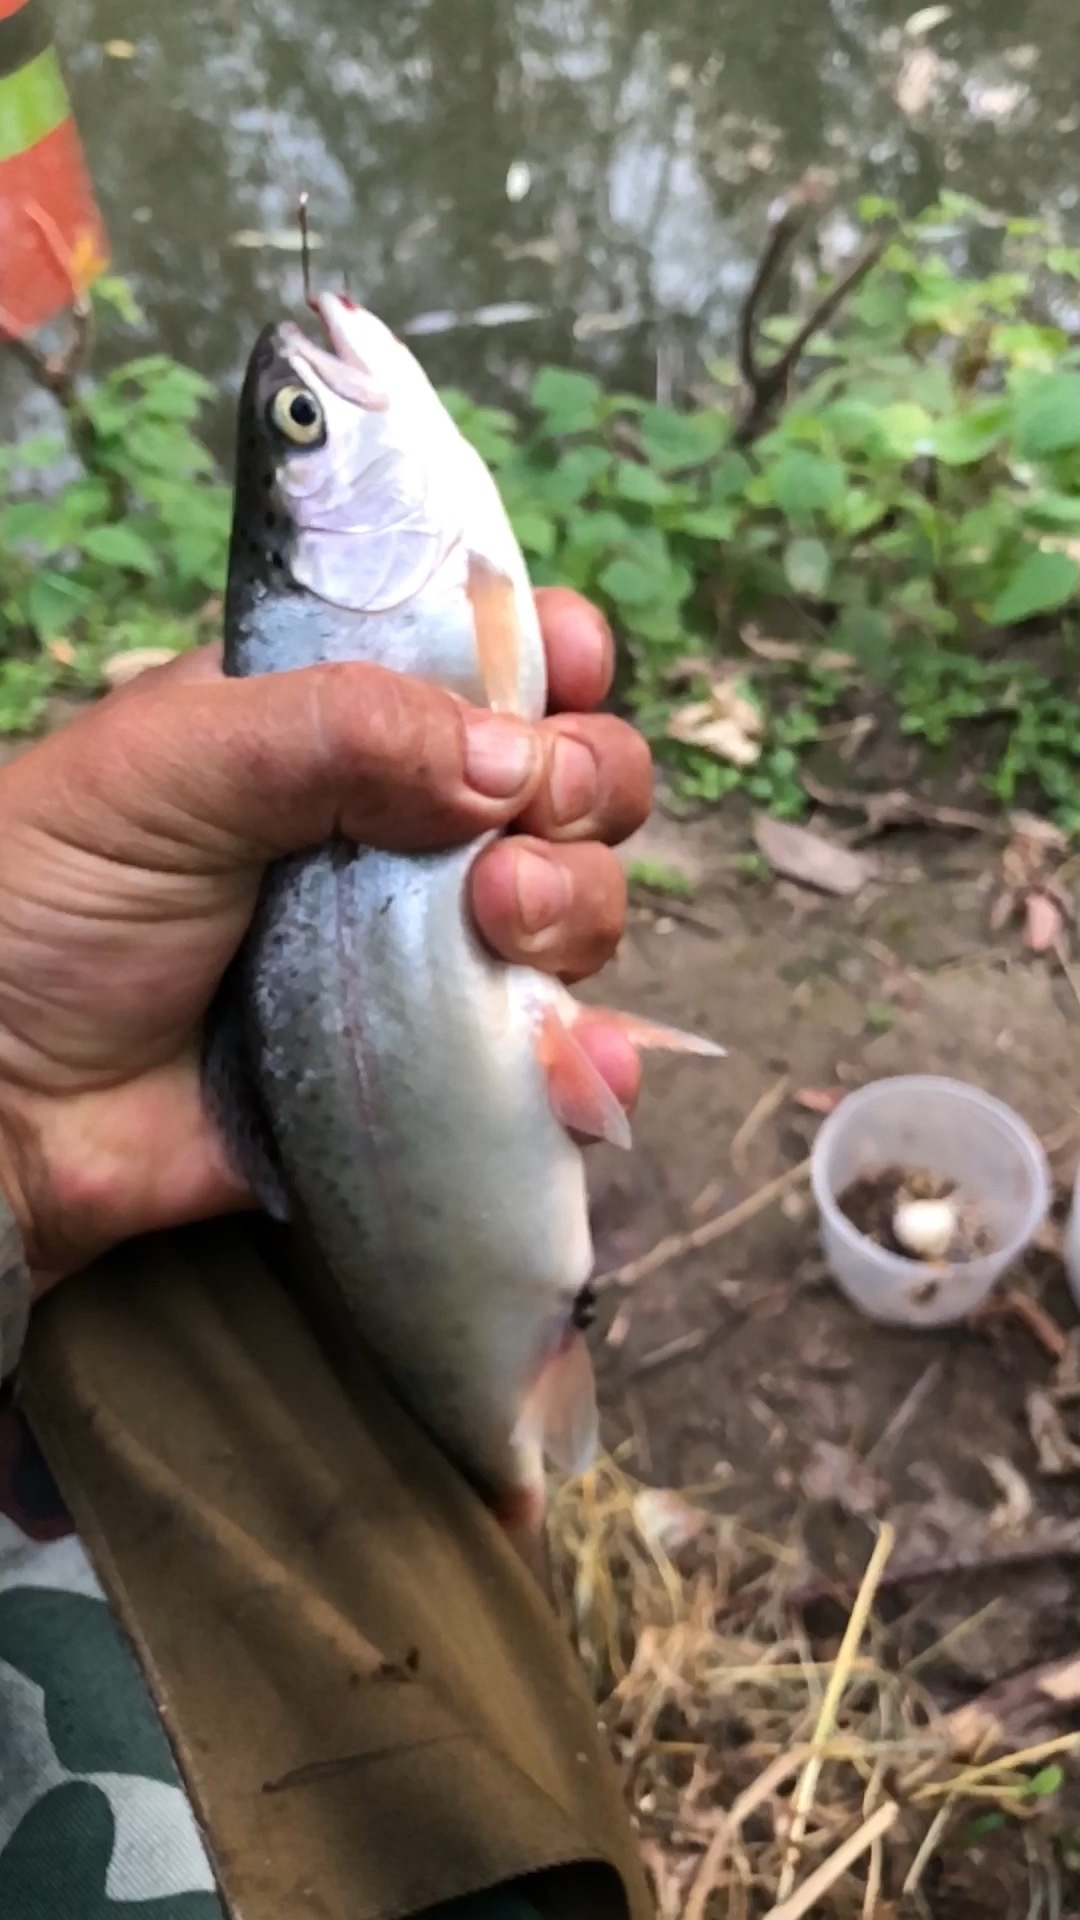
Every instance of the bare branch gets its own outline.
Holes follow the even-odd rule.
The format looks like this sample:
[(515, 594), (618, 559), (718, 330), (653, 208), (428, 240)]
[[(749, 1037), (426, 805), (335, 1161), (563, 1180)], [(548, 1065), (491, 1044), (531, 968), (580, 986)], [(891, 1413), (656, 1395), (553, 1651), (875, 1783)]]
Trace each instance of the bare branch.
[(820, 211), (829, 196), (826, 176), (812, 169), (789, 197), (773, 226), (739, 316), (737, 350), (739, 370), (748, 392), (748, 402), (734, 434), (736, 444), (747, 445), (763, 430), (777, 402), (786, 391), (797, 364), (811, 339), (829, 323), (840, 307), (879, 261), (894, 234), (892, 225), (875, 237), (821, 299), (785, 348), (765, 367), (759, 362), (757, 342), (761, 309), (781, 267), (812, 215)]

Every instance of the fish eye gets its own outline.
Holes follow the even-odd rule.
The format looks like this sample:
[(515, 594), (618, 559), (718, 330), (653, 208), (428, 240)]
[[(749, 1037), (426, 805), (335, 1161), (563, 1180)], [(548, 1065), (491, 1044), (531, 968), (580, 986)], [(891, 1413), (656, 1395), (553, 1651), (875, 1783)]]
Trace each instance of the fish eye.
[(310, 391), (298, 385), (287, 385), (278, 390), (271, 403), (270, 414), (272, 424), (283, 436), (297, 446), (311, 446), (321, 438), (324, 430), (324, 416), (319, 402)]

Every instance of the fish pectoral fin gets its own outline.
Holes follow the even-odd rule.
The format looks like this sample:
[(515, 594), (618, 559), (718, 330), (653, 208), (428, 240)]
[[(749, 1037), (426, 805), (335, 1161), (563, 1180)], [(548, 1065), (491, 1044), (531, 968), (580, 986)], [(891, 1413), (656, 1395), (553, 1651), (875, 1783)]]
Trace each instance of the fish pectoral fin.
[(571, 1475), (586, 1472), (593, 1461), (599, 1444), (599, 1421), (594, 1373), (588, 1347), (580, 1333), (571, 1332), (554, 1354), (545, 1361), (523, 1407), (514, 1435), (515, 1444), (541, 1456), (560, 1471)]
[(536, 1040), (537, 1057), (545, 1072), (552, 1111), (567, 1131), (602, 1140), (626, 1150), (631, 1146), (631, 1131), (626, 1111), (554, 1006), (548, 1006), (544, 1012)]
[(603, 1008), (590, 1011), (591, 1017), (600, 1022), (617, 1027), (635, 1047), (644, 1050), (660, 1050), (712, 1058), (726, 1057), (726, 1049), (703, 1036), (634, 1014)]
[(473, 617), (478, 665), (489, 707), (496, 712), (514, 713), (519, 709), (518, 680), (522, 640), (514, 582), (505, 574), (478, 555), (470, 552), (468, 559), (467, 590)]

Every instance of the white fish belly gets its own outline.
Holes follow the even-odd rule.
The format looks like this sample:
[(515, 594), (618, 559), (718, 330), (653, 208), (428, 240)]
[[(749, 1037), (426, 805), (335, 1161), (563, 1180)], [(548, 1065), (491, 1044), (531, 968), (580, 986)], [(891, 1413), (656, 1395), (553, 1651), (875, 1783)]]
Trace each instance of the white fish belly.
[(561, 991), (542, 976), (494, 961), (479, 943), (465, 906), (466, 874), (479, 849), (474, 845), (451, 853), (410, 857), (339, 847), (283, 864), (275, 874), (257, 923), (250, 973), (264, 1092), (288, 1175), (359, 1329), (419, 1416), (478, 1482), (495, 1489), (518, 1484), (519, 1466), (512, 1437), (521, 1401), (593, 1263), (582, 1155), (552, 1112), (534, 1038), (538, 1017)]

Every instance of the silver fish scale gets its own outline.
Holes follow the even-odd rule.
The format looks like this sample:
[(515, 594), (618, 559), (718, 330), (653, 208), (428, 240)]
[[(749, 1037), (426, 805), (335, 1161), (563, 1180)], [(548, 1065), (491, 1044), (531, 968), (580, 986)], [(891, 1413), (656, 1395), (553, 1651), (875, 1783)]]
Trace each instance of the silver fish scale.
[(464, 907), (467, 872), (478, 851), (475, 844), (448, 854), (408, 857), (340, 847), (282, 864), (271, 878), (249, 951), (250, 1004), (260, 1047), (259, 1081), (286, 1171), (332, 1272), (362, 1330), (422, 1419), (482, 1482), (501, 1489), (518, 1479), (511, 1441), (514, 1419), (543, 1355), (545, 1328), (557, 1327), (593, 1266), (582, 1157), (551, 1111), (535, 1041), (536, 1019), (552, 989), (535, 974), (496, 963), (479, 944)]

